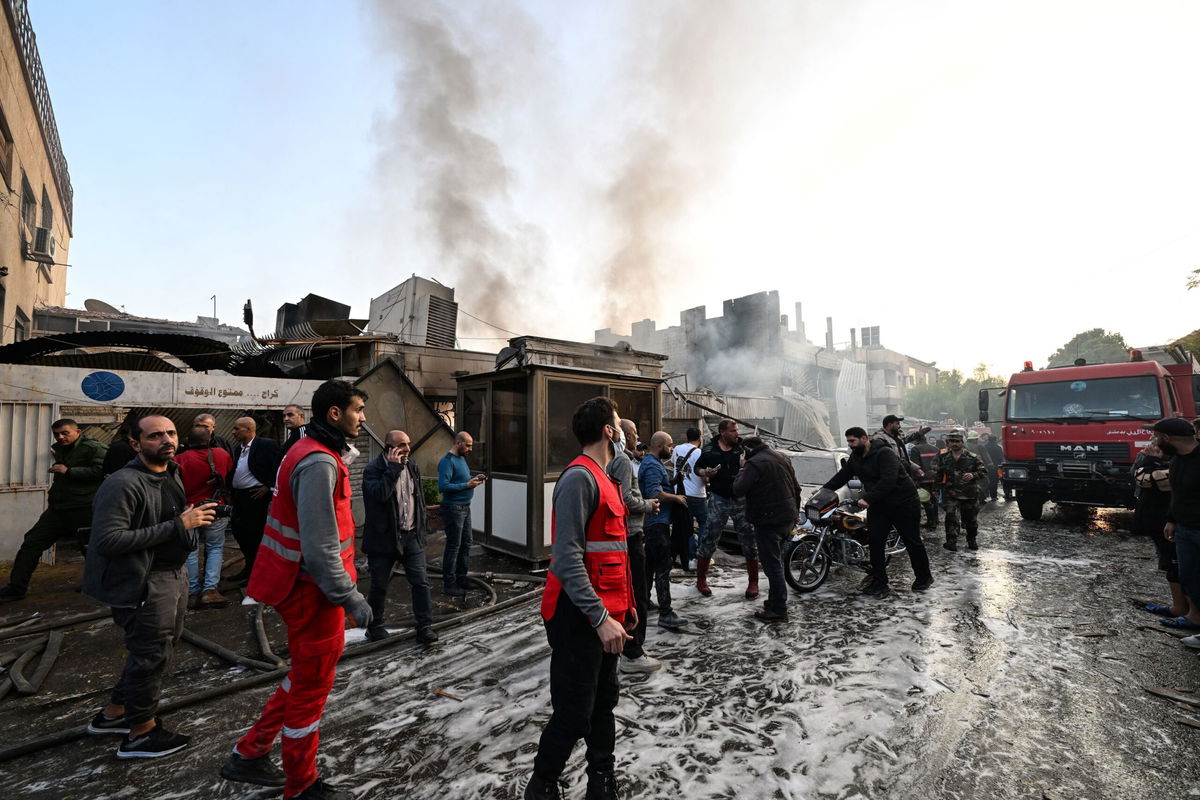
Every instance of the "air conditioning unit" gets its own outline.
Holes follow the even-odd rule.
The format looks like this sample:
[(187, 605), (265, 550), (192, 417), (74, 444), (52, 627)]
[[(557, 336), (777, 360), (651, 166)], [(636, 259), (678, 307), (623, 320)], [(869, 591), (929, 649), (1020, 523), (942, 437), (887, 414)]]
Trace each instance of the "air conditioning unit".
[(50, 229), (46, 228), (38, 227), (35, 231), (33, 242), (30, 252), (33, 256), (42, 258), (53, 259), (55, 248), (55, 242), (54, 237)]

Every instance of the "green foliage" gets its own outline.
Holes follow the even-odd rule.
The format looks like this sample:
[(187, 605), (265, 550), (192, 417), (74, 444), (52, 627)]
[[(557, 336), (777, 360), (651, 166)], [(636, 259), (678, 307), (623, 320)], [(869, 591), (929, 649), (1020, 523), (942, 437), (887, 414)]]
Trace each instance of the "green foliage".
[(1197, 329), (1172, 343), (1182, 346), (1186, 350), (1200, 356), (1200, 329)]
[(432, 478), (422, 478), (422, 486), (423, 500), (425, 505), (440, 505), (440, 495), (438, 488), (437, 480)]
[(972, 372), (971, 377), (965, 377), (959, 370), (940, 371), (937, 381), (931, 384), (919, 384), (908, 389), (905, 395), (904, 408), (907, 415), (932, 420), (941, 420), (949, 417), (964, 425), (974, 422), (978, 417), (978, 393), (981, 388), (1006, 386), (1007, 382), (1005, 377), (988, 374), (987, 365), (980, 363)]
[(1079, 333), (1050, 356), (1048, 366), (1053, 367), (1070, 365), (1078, 358), (1083, 358), (1090, 364), (1127, 362), (1129, 347), (1119, 332), (1107, 332), (1099, 327)]

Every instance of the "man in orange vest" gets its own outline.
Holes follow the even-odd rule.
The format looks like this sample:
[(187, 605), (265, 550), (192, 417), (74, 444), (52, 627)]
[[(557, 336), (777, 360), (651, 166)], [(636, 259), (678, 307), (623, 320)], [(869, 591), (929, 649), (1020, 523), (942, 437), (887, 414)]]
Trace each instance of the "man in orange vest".
[(618, 660), (631, 630), (637, 623), (627, 541), (627, 512), (619, 482), (605, 473), (613, 454), (611, 441), (618, 437), (619, 421), (613, 401), (598, 396), (582, 403), (573, 414), (572, 429), (583, 450), (561, 475), (553, 493), (552, 542), (551, 560), (541, 611), (551, 649), (551, 696), (553, 712), (540, 738), (532, 776), (524, 794), (525, 800), (560, 800), (559, 778), (578, 739), (584, 738), (587, 748), (587, 800), (617, 800), (617, 786), (614, 773), (615, 721), (613, 712), (618, 700)]
[[(224, 778), (284, 789), (284, 799), (331, 800), (350, 797), (318, 777), (316, 760), (321, 714), (335, 678), (335, 668), (343, 649), (346, 619), (353, 626), (370, 625), (372, 611), (357, 589), (353, 542), (355, 526), (351, 510), (351, 491), (348, 465), (358, 453), (348, 441), (358, 436), (364, 417), (366, 394), (348, 382), (331, 380), (320, 385), (312, 397), (313, 419), (302, 438), (290, 448), (279, 469), (273, 502), (246, 594), (276, 608), (287, 627), (291, 665), (288, 675), (267, 703), (258, 722), (240, 739), (220, 770)], [(282, 732), (282, 773), (269, 759), (274, 740)]]

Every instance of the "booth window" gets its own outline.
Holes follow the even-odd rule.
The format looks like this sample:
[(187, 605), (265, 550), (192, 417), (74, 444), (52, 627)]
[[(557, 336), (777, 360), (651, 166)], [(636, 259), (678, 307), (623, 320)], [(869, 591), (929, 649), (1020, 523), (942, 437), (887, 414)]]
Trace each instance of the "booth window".
[(467, 458), (468, 464), (472, 470), (486, 470), (487, 441), (483, 427), (485, 406), (487, 390), (483, 388), (469, 388), (464, 391), (464, 402), (459, 414), (458, 424), (458, 431), (464, 431), (471, 434), (475, 443), (472, 451)]
[(637, 426), (638, 432), (643, 441), (649, 443), (650, 437), (655, 431), (653, 427), (653, 392), (648, 389), (636, 389), (613, 387), (610, 391), (610, 397), (617, 405), (619, 416), (624, 419), (632, 420)]
[(546, 429), (547, 433), (547, 473), (560, 473), (580, 452), (580, 446), (572, 430), (572, 418), (577, 407), (588, 399), (606, 394), (605, 385), (570, 381), (548, 380), (547, 385)]
[(492, 389), (490, 442), (492, 455), (491, 470), (498, 473), (511, 473), (523, 476), (527, 473), (528, 459), (527, 432), (527, 380), (523, 377), (494, 383)]

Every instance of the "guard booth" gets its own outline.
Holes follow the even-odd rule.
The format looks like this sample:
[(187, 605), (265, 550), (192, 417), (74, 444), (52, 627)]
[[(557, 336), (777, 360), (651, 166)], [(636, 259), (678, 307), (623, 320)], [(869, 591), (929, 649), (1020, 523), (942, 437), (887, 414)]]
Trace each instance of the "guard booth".
[(474, 491), (471, 513), (475, 539), (487, 547), (535, 562), (548, 561), (551, 538), (552, 492), (559, 475), (581, 450), (571, 428), (572, 415), (581, 402), (599, 395), (610, 397), (617, 405), (620, 416), (635, 421), (643, 441), (661, 427), (661, 381), (653, 369), (644, 370), (652, 375), (628, 374), (561, 365), (531, 364), (458, 379), (456, 428), (474, 436), (475, 446), (468, 460), (473, 472), (486, 474), (489, 479)]

